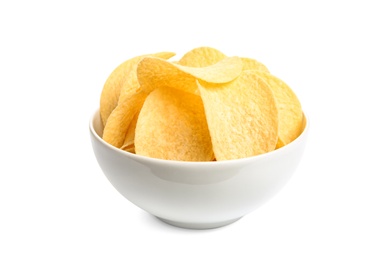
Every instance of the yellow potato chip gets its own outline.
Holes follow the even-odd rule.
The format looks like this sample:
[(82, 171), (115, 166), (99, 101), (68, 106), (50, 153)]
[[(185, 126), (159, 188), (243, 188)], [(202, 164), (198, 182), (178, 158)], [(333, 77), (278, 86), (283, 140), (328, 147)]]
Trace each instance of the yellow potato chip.
[(120, 103), (118, 105), (112, 112), (108, 118), (106, 125), (103, 130), (103, 140), (112, 145), (118, 148), (122, 147), (124, 143), (129, 127), (134, 117), (140, 110), (148, 94), (141, 92), (135, 94), (128, 97), (127, 99)]
[(108, 117), (117, 105), (122, 85), (125, 77), (132, 65), (132, 59), (131, 59), (124, 62), (117, 67), (110, 75), (106, 81), (101, 93), (100, 102), (100, 109), (101, 119), (104, 127)]
[(194, 67), (204, 67), (212, 65), (220, 61), (225, 58), (227, 56), (218, 50), (210, 47), (198, 47), (184, 54), (182, 58), (178, 61), (178, 64), (185, 66)]
[(193, 67), (183, 66), (179, 64), (174, 64), (177, 68), (193, 76), (197, 79), (207, 82), (212, 83), (225, 83), (230, 81), (238, 77), (242, 70), (242, 60), (238, 57), (234, 56), (232, 57), (227, 57), (214, 64), (204, 67)]
[(145, 58), (139, 63), (137, 71), (137, 76), (140, 86), (141, 90), (146, 93), (150, 93), (155, 89), (159, 87), (170, 87), (182, 90), (191, 93), (197, 93), (197, 88), (194, 77), (186, 73), (179, 69), (173, 64), (164, 60), (153, 58)]
[(199, 96), (172, 88), (165, 87), (163, 88), (158, 88), (149, 94), (140, 112), (135, 131), (135, 137), (134, 141), (136, 154), (157, 158), (169, 160), (192, 161), (209, 161), (213, 159), (213, 155), (212, 146), (203, 107), (202, 101)]
[(136, 74), (137, 64), (145, 57), (153, 57), (170, 58), (175, 54), (167, 51), (154, 54), (150, 54), (136, 57), (130, 60), (128, 66), (127, 64), (125, 74), (119, 74), (123, 77), (121, 81), (120, 94), (116, 105), (107, 117), (103, 132), (103, 139), (112, 145), (119, 148), (122, 147), (130, 124), (136, 114), (141, 108), (146, 97), (146, 93), (140, 93), (140, 87), (137, 78), (137, 72)]
[(197, 88), (196, 79), (201, 79), (202, 81), (214, 83), (223, 83), (228, 82), (238, 77), (242, 70), (242, 60), (238, 57), (227, 57), (220, 61), (212, 65), (205, 67), (190, 67), (177, 64), (159, 58), (147, 57), (139, 61), (137, 72), (138, 80), (142, 90), (147, 93), (149, 93), (159, 87), (171, 87), (191, 93), (197, 93)]
[(129, 75), (133, 72), (134, 74), (136, 66), (140, 60), (144, 57), (149, 56), (158, 57), (167, 59), (175, 55), (174, 53), (170, 52), (163, 52), (159, 53), (151, 54), (135, 57), (124, 62), (117, 67), (110, 75), (106, 81), (102, 90), (100, 100), (100, 112), (103, 125), (105, 127), (107, 119), (118, 103), (119, 98), (123, 87), (127, 89), (134, 85), (129, 80)]
[(257, 70), (262, 72), (266, 72), (269, 73), (269, 71), (267, 67), (263, 64), (260, 62), (256, 60), (251, 58), (241, 57), (241, 59), (243, 63), (243, 70)]
[(152, 57), (162, 59), (162, 60), (166, 60), (170, 58), (175, 55), (174, 53), (170, 52), (159, 52), (161, 53), (150, 54), (137, 57), (134, 62), (133, 66), (129, 72), (127, 76), (121, 89), (119, 100), (119, 103), (123, 100), (127, 99), (130, 96), (134, 94), (139, 91), (140, 91), (140, 88), (137, 76), (137, 68), (138, 64), (143, 58), (148, 57)]
[(269, 86), (274, 94), (279, 115), (279, 130), (277, 148), (279, 148), (289, 143), (297, 138), (301, 134), (302, 128), (303, 113), (301, 105), (296, 95), (290, 87), (284, 82), (280, 79), (273, 75), (268, 73), (257, 73)]
[(120, 149), (133, 153), (135, 153), (134, 139), (135, 135), (135, 131), (137, 120), (138, 120), (139, 112), (133, 117), (133, 118), (130, 124), (127, 132), (125, 138), (124, 142), (121, 148)]
[(223, 84), (215, 84), (204, 82), (198, 82), (201, 97), (203, 101), (208, 125), (212, 141), (213, 149), (217, 161), (243, 158), (265, 153), (274, 150), (276, 146), (278, 138), (278, 112), (274, 96), (270, 88), (254, 71), (249, 70), (243, 71), (239, 77), (233, 81)]

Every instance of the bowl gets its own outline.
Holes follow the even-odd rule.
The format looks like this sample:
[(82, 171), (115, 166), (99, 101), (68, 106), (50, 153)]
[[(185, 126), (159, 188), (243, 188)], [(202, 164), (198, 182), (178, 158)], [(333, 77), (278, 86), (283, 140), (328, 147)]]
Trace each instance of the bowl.
[(223, 161), (201, 162), (190, 162), (174, 161), (150, 158), (130, 153), (119, 149), (107, 143), (101, 138), (103, 129), (99, 111), (96, 111), (90, 121), (89, 129), (93, 150), (99, 165), (105, 175), (118, 192), (135, 205), (165, 222), (178, 227), (193, 229), (205, 229), (221, 227), (232, 223), (258, 208), (278, 193), (290, 179), (297, 167), (303, 154), (308, 134), (309, 123), (305, 116), (304, 129), (300, 136), (292, 142), (285, 146), (269, 153), (242, 159)]

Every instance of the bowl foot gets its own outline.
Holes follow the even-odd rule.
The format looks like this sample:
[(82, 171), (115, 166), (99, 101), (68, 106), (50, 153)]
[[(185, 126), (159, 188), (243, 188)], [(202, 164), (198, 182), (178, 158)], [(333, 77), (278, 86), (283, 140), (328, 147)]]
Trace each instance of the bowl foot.
[(182, 222), (174, 221), (158, 217), (156, 217), (160, 220), (170, 225), (182, 228), (189, 229), (199, 229), (197, 230), (204, 229), (210, 229), (222, 227), (233, 223), (240, 219), (241, 217), (234, 219), (220, 222), (206, 223), (198, 223), (186, 222)]

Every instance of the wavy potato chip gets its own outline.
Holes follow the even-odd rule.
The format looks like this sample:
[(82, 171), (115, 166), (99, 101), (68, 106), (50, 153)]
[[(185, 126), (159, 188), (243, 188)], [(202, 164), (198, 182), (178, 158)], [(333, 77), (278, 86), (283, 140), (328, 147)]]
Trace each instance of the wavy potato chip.
[(301, 105), (296, 95), (290, 87), (284, 82), (280, 79), (273, 75), (268, 73), (257, 73), (270, 87), (275, 97), (276, 103), (279, 113), (279, 128), (277, 148), (279, 148), (289, 143), (294, 140), (300, 135), (302, 131), (302, 127), (303, 113)]
[(167, 62), (164, 60), (153, 58), (144, 58), (139, 64), (137, 71), (137, 77), (141, 88), (145, 93), (149, 93), (157, 88), (162, 87), (170, 87), (188, 92), (189, 93), (197, 93), (197, 88), (194, 77), (184, 72), (176, 67), (173, 63)]
[(217, 160), (226, 160), (243, 158), (261, 154), (274, 150), (276, 146), (278, 138), (278, 112), (275, 99), (271, 89), (254, 71), (243, 71), (239, 77), (233, 81), (223, 84), (213, 84), (199, 81), (198, 85), (205, 110), (208, 125), (211, 137), (214, 153)]
[(133, 153), (135, 153), (134, 139), (135, 135), (135, 131), (137, 120), (138, 120), (139, 112), (135, 114), (130, 124), (127, 132), (122, 146), (120, 149)]
[(256, 60), (251, 58), (241, 57), (241, 59), (243, 63), (243, 70), (257, 70), (261, 72), (265, 72), (269, 73), (269, 71), (267, 67), (263, 64), (260, 62)]
[(142, 59), (147, 57), (158, 58), (166, 61), (168, 59), (175, 55), (174, 53), (170, 52), (159, 52), (161, 53), (150, 54), (137, 57), (136, 61), (135, 61), (134, 65), (127, 76), (125, 81), (121, 89), (119, 100), (119, 103), (123, 100), (127, 99), (130, 96), (134, 94), (139, 91), (140, 91), (140, 87), (139, 82), (137, 76), (137, 70), (139, 63)]
[(132, 64), (132, 59), (124, 62), (117, 67), (110, 75), (106, 81), (102, 90), (100, 100), (100, 113), (103, 126), (105, 126), (108, 117), (117, 105), (122, 85), (123, 85), (124, 78)]
[(196, 81), (196, 79), (200, 79), (203, 81), (214, 83), (223, 83), (228, 82), (238, 77), (242, 70), (242, 60), (238, 57), (227, 57), (212, 65), (205, 67), (190, 67), (181, 65), (158, 58), (146, 57), (139, 62), (137, 70), (137, 77), (142, 90), (148, 94), (158, 87), (170, 87), (185, 91), (194, 94), (198, 92)]
[(213, 159), (213, 154), (211, 141), (204, 112), (202, 101), (199, 96), (172, 88), (164, 87), (158, 88), (149, 94), (140, 112), (136, 126), (134, 143), (136, 154), (157, 158), (169, 160), (190, 161), (209, 161)]
[(140, 88), (137, 77), (136, 71), (139, 61), (146, 57), (157, 57), (164, 59), (172, 57), (175, 54), (171, 52), (161, 52), (159, 53), (151, 54), (139, 56), (129, 60), (129, 64), (126, 65), (126, 70), (123, 72), (121, 81), (120, 93), (117, 104), (108, 116), (103, 132), (103, 139), (112, 145), (119, 148), (123, 146), (125, 138), (132, 120), (141, 108), (146, 97), (146, 93), (140, 93)]
[(100, 102), (100, 109), (101, 119), (104, 127), (108, 118), (111, 113), (117, 105), (123, 88), (127, 89), (131, 89), (134, 84), (130, 81), (128, 76), (133, 72), (133, 74), (138, 63), (143, 57), (150, 56), (163, 58), (167, 59), (175, 55), (174, 53), (170, 52), (162, 52), (158, 53), (139, 56), (130, 59), (124, 62), (114, 69), (114, 71), (110, 74), (105, 83), (103, 89), (101, 93)]
[(103, 140), (118, 148), (123, 147), (126, 135), (129, 130), (129, 127), (136, 114), (140, 111), (147, 96), (147, 93), (140, 92), (130, 96), (116, 107), (110, 115), (107, 121), (106, 125), (103, 130)]
[(214, 48), (208, 47), (197, 47), (199, 48), (195, 48), (188, 52), (184, 54), (182, 58), (178, 61), (178, 64), (185, 66), (194, 67), (204, 67), (212, 65), (226, 58), (227, 56), (218, 50)]

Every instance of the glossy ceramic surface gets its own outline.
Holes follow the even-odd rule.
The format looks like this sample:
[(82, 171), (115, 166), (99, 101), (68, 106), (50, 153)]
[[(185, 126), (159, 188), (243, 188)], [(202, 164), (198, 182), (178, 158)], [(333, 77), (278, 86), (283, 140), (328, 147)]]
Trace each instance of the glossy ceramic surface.
[(98, 110), (93, 116), (90, 122), (90, 133), (93, 149), (97, 160), (104, 174), (115, 188), (126, 198), (134, 204), (165, 222), (179, 227), (199, 229), (214, 228), (226, 225), (236, 221), (245, 215), (255, 210), (275, 195), (288, 181), (298, 165), (303, 153), (308, 133), (308, 121), (306, 120), (305, 129), (298, 138), (286, 146), (269, 153), (244, 159), (216, 162), (187, 162), (171, 161), (149, 158), (125, 152), (110, 145), (101, 139), (102, 126)]

